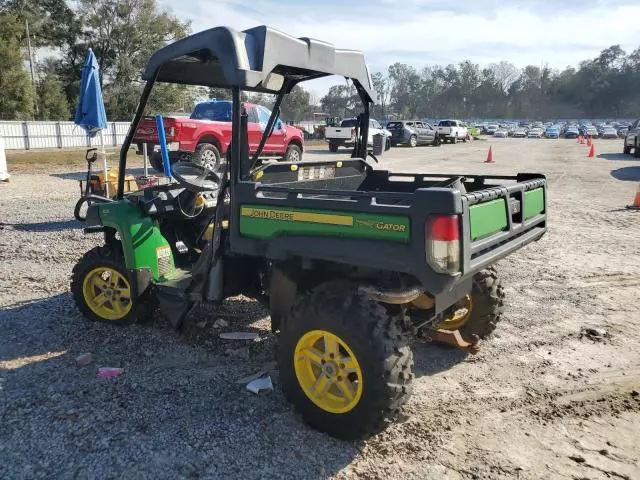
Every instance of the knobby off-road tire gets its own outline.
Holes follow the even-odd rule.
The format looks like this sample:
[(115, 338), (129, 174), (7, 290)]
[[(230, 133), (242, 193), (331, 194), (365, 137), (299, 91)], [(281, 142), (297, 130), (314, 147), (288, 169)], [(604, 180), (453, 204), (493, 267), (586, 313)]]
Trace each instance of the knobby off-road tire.
[(493, 266), (489, 268), (481, 271), (474, 275), (471, 297), (472, 303), (472, 308), (470, 317), (467, 321), (459, 330), (464, 338), (471, 338), (472, 335), (477, 335), (481, 338), (485, 338), (493, 332), (501, 318), (504, 308), (504, 303), (505, 293), (498, 275), (497, 268)]
[[(357, 292), (356, 286), (342, 282), (331, 282), (318, 287), (302, 298), (285, 318), (281, 325), (278, 347), (278, 359), (281, 385), (285, 395), (300, 413), (305, 421), (314, 428), (341, 439), (356, 439), (368, 436), (384, 428), (387, 422), (392, 420), (408, 397), (412, 380), (413, 357), (405, 338), (395, 320), (388, 315), (384, 307)], [(305, 392), (303, 372), (310, 372), (313, 381), (313, 371), (322, 368), (319, 361), (306, 364), (306, 351), (319, 351), (327, 359), (327, 338), (336, 338), (343, 343), (338, 343), (340, 367), (355, 364), (358, 368), (358, 378), (349, 373), (347, 379), (356, 392), (346, 410), (336, 413), (335, 402), (327, 404), (316, 396), (315, 400)], [(327, 334), (314, 345), (318, 348), (299, 349), (309, 335), (323, 335)], [(325, 397), (343, 392), (338, 382), (330, 386)], [(308, 369), (300, 370), (302, 364), (308, 365)], [(345, 394), (344, 401), (348, 403), (349, 399)], [(314, 382), (313, 387), (320, 385)], [(355, 362), (349, 361), (353, 357)]]

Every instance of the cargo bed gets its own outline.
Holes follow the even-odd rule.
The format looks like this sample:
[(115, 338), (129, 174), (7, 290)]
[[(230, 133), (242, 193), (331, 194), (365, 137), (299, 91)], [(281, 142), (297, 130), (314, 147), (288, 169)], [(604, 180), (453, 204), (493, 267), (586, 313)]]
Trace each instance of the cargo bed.
[[(391, 173), (387, 171), (375, 170), (359, 159), (336, 162), (305, 162), (295, 165), (283, 163), (266, 167), (253, 177), (259, 181), (237, 182), (234, 194), (239, 208), (233, 210), (231, 234), (233, 251), (240, 254), (261, 255), (274, 259), (301, 257), (346, 263), (410, 274), (430, 292), (457, 295), (456, 286), (464, 284), (475, 273), (525, 245), (540, 238), (546, 231), (546, 178), (538, 174), (522, 174), (506, 176)], [(460, 268), (456, 275), (436, 273), (425, 260), (426, 225), (430, 218), (439, 215), (459, 216)], [(437, 184), (462, 177), (463, 182), (456, 188), (440, 188)]]

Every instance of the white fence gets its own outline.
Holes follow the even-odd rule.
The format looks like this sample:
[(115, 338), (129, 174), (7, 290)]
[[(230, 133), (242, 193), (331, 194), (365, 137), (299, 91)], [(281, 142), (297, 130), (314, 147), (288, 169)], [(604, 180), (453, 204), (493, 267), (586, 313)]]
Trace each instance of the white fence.
[[(6, 150), (26, 150), (31, 149), (54, 148), (93, 147), (100, 145), (100, 135), (90, 139), (85, 131), (72, 122), (22, 121), (0, 121), (0, 137), (3, 137)], [(122, 144), (129, 128), (130, 122), (110, 122), (107, 129), (103, 130), (103, 135), (105, 146), (118, 146)]]

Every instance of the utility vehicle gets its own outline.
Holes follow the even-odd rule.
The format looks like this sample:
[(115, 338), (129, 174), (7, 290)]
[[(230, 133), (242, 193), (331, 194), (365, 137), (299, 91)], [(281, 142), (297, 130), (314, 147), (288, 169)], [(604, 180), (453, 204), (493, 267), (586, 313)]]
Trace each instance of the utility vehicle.
[[(527, 173), (509, 176), (393, 172), (372, 168), (376, 160), (367, 148), (370, 106), (376, 97), (362, 53), (308, 38), (294, 38), (264, 25), (244, 31), (219, 26), (178, 41), (153, 54), (142, 77), (147, 81), (131, 127), (121, 149), (117, 199), (88, 207), (86, 232), (104, 232), (104, 245), (88, 251), (73, 269), (71, 287), (77, 306), (90, 319), (121, 325), (145, 318), (156, 308), (177, 327), (194, 317), (196, 307), (203, 302), (217, 303), (242, 293), (268, 305), (278, 345), (279, 385), (310, 425), (339, 438), (359, 438), (379, 430), (396, 414), (410, 392), (414, 375), (411, 345), (414, 340), (441, 340), (475, 352), (477, 340), (493, 331), (503, 310), (504, 294), (494, 263), (545, 234), (546, 228), (546, 182), (543, 175)], [(232, 89), (232, 136), (229, 159), (218, 173), (187, 161), (172, 165), (174, 182), (124, 194), (127, 153), (154, 83), (170, 82)], [(297, 83), (334, 74), (351, 79), (362, 102), (352, 158), (258, 165), (258, 157), (277, 121), (282, 100)], [(274, 107), (257, 150), (250, 156), (247, 113), (240, 98), (242, 90), (276, 95)]]

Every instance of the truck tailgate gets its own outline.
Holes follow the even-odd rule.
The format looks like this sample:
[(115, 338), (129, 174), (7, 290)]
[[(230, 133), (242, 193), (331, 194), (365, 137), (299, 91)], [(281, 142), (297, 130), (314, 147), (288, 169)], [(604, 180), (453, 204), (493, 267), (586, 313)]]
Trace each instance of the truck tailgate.
[(539, 239), (546, 231), (547, 208), (546, 197), (546, 179), (541, 175), (520, 174), (516, 184), (492, 187), (461, 195), (463, 212), (462, 231), (463, 238), (462, 269), (463, 274), (472, 273), (486, 267), (504, 256), (530, 242)]
[(326, 129), (325, 136), (328, 139), (335, 139), (346, 140), (351, 139), (354, 134), (354, 130), (353, 127), (331, 127)]
[(134, 134), (133, 141), (143, 141), (158, 142), (157, 128), (155, 119), (151, 117), (144, 117), (140, 122)]

